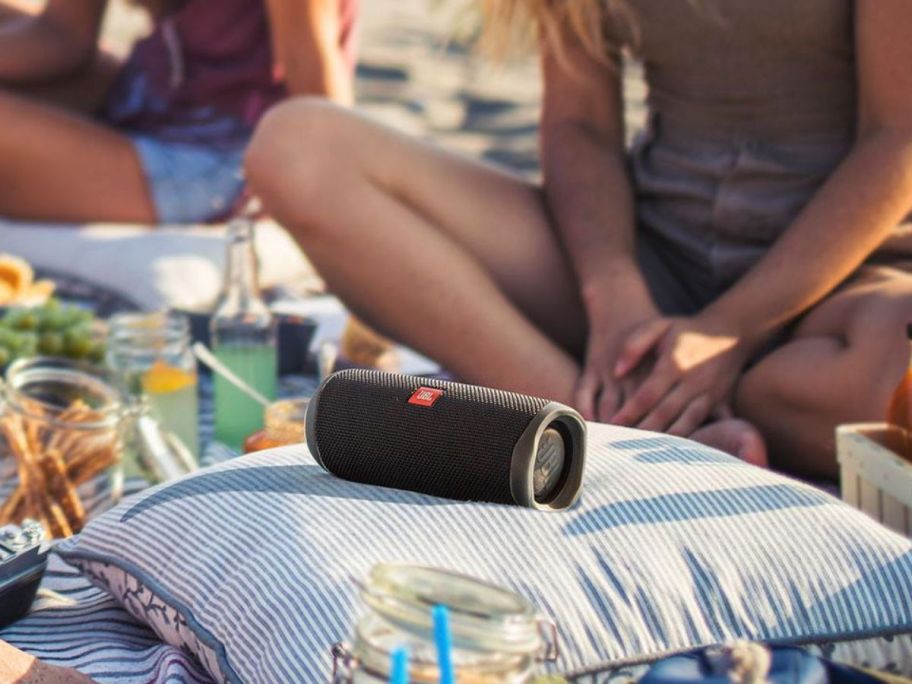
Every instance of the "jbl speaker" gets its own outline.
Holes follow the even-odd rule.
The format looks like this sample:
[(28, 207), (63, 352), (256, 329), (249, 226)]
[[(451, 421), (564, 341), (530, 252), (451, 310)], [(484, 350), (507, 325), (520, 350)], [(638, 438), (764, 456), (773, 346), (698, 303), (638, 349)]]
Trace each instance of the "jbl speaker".
[(413, 491), (454, 499), (512, 504), (542, 509), (564, 509), (579, 498), (584, 470), (586, 426), (578, 412), (560, 403), (499, 390), (420, 377), (365, 370), (347, 370), (333, 374), (324, 381), (309, 404), (306, 419), (306, 440), (313, 455), (325, 470), (347, 480)]

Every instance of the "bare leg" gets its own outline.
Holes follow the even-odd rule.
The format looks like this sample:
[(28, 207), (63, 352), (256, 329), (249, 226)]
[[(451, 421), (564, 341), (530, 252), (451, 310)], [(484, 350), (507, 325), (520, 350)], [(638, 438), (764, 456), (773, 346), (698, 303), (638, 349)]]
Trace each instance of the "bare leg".
[(0, 180), (0, 215), (15, 219), (61, 221), (114, 221), (154, 223), (156, 216), (139, 160), (130, 139), (116, 131), (75, 114), (13, 94), (0, 92)]
[(862, 274), (819, 305), (802, 321), (790, 341), (764, 359), (746, 374), (739, 386), (736, 399), (738, 413), (758, 426), (768, 442), (772, 465), (804, 475), (834, 477), (837, 471), (834, 453), (834, 429), (838, 424), (848, 422), (881, 421), (885, 418), (890, 397), (909, 362), (909, 345), (905, 335), (905, 325), (912, 320), (912, 275), (893, 269), (867, 267)]
[(585, 318), (571, 269), (551, 228), (538, 189), (512, 176), (429, 146), (346, 111), (318, 101), (303, 99), (282, 105), (266, 117), (252, 143), (247, 163), (249, 180), (270, 213), (291, 230), (336, 293), (371, 325), (435, 358), (466, 380), (569, 401), (580, 370), (573, 355), (584, 348)]
[[(0, 215), (11, 218), (56, 221), (75, 221), (102, 220), (153, 223), (155, 215), (141, 166), (130, 141), (116, 131), (81, 116), (96, 113), (116, 75), (119, 63), (110, 55), (100, 50), (95, 59), (84, 69), (59, 81), (0, 89), (0, 119), (5, 123), (0, 130)], [(8, 0), (0, 0), (0, 24), (36, 12), (36, 7)]]
[(24, 97), (73, 112), (90, 116), (99, 112), (121, 66), (120, 61), (112, 55), (100, 50), (88, 66), (66, 78), (45, 83), (19, 87), (10, 90)]

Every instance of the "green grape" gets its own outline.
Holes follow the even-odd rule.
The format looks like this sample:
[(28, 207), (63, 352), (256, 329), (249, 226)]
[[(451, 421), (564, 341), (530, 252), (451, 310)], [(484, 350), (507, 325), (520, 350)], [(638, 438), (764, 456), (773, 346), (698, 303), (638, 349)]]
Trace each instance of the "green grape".
[(86, 357), (91, 353), (93, 344), (90, 332), (84, 327), (81, 326), (68, 329), (64, 332), (63, 339), (63, 350), (65, 355), (75, 359), (81, 359)]
[(29, 331), (37, 329), (39, 321), (38, 315), (34, 312), (30, 310), (24, 310), (16, 322), (15, 328), (22, 331)]
[(5, 326), (10, 329), (14, 329), (18, 328), (18, 322), (24, 312), (20, 309), (16, 309), (12, 308), (7, 310), (2, 319)]
[(9, 349), (4, 346), (0, 346), (0, 368), (5, 367), (12, 359), (12, 354)]
[(18, 342), (17, 357), (27, 357), (36, 355), (38, 348), (38, 334), (31, 332), (25, 331), (20, 333)]
[(104, 361), (106, 353), (106, 347), (104, 342), (100, 341), (96, 341), (92, 346), (88, 356), (89, 360), (95, 363), (101, 363)]
[(64, 307), (58, 312), (60, 317), (61, 324), (65, 328), (77, 325), (81, 322), (78, 309), (71, 307)]
[(41, 329), (45, 331), (52, 331), (61, 332), (67, 328), (69, 324), (63, 312), (55, 309), (53, 310), (46, 311), (42, 322), (43, 324)]
[(19, 345), (20, 338), (18, 334), (10, 333), (3, 341), (3, 346), (7, 348), (13, 356), (17, 352)]
[(74, 306), (62, 308), (61, 314), (66, 322), (67, 326), (76, 326), (82, 324), (86, 324), (91, 322), (93, 318), (91, 312)]
[(40, 335), (38, 343), (38, 350), (41, 354), (49, 356), (59, 356), (62, 352), (64, 348), (64, 340), (63, 335), (57, 332), (45, 332)]

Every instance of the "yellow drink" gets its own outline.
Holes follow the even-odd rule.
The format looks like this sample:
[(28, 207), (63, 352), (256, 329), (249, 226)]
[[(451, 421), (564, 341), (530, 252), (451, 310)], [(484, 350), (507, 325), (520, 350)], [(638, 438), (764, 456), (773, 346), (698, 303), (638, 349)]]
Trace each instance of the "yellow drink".
[(168, 365), (159, 359), (146, 371), (142, 374), (141, 381), (142, 390), (149, 402), (153, 415), (164, 428), (174, 433), (198, 460), (199, 454), (197, 374)]

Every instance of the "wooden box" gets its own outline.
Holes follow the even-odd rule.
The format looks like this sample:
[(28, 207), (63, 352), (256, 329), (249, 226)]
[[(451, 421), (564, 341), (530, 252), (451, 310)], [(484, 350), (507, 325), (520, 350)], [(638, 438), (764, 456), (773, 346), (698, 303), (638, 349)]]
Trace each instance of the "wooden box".
[(840, 465), (840, 473), (842, 500), (867, 513), (888, 527), (912, 538), (912, 463), (901, 455), (907, 453), (909, 437), (898, 428), (886, 424), (870, 423), (845, 425), (837, 427), (837, 458)]

